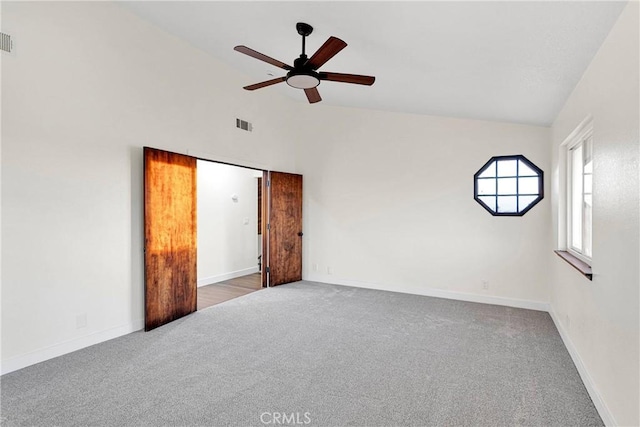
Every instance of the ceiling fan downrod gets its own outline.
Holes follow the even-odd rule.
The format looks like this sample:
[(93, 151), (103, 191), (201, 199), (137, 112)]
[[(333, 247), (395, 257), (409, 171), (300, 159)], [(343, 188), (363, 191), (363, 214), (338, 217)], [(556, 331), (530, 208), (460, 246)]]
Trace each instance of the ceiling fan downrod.
[[(310, 25), (305, 23), (300, 22), (296, 24), (297, 33), (298, 32), (302, 37), (302, 53), (299, 58), (302, 58), (307, 59), (306, 52), (305, 53), (306, 45), (306, 37), (312, 33), (314, 28)], [(298, 64), (293, 64), (296, 65)]]

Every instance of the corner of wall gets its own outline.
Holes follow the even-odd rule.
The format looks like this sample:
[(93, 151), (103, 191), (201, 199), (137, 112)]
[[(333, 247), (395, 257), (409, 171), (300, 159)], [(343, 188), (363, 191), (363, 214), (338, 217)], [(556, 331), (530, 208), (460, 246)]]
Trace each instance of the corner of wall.
[(549, 304), (549, 313), (572, 359), (593, 403), (606, 426), (614, 426), (618, 425), (613, 414), (603, 399), (595, 383), (585, 365), (579, 353), (571, 340), (569, 335), (563, 325), (555, 311), (552, 304)]

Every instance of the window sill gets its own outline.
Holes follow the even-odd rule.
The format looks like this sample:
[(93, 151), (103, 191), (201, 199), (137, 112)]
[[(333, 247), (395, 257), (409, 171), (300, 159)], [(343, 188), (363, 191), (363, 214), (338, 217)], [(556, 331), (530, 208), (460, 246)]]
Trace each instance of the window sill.
[(592, 280), (592, 270), (590, 266), (567, 251), (559, 250), (555, 250), (554, 252), (573, 267), (585, 276), (587, 279)]

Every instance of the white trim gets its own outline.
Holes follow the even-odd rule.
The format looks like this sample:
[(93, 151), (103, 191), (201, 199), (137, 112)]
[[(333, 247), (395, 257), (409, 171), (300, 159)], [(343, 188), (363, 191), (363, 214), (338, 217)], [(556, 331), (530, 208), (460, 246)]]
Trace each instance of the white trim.
[(240, 167), (264, 171), (271, 169), (264, 164), (256, 162), (249, 160), (229, 157), (221, 156), (217, 154), (196, 150), (187, 150), (187, 155), (203, 160), (208, 161), (219, 163), (227, 164)]
[[(560, 191), (560, 202), (558, 212), (558, 234), (557, 238), (559, 250), (565, 250), (569, 252), (577, 258), (591, 266), (592, 262), (591, 257), (586, 256), (579, 250), (572, 247), (572, 204), (573, 160), (571, 151), (580, 146), (584, 146), (585, 141), (590, 138), (591, 140), (589, 147), (591, 156), (593, 162), (593, 136), (594, 132), (593, 117), (590, 113), (564, 140), (560, 145), (560, 150), (559, 165), (561, 184)], [(582, 239), (584, 242), (584, 223), (582, 229)]]
[(573, 344), (567, 332), (555, 313), (552, 306), (549, 307), (549, 313), (571, 357), (593, 403), (606, 426), (616, 426), (618, 425), (612, 413), (602, 398), (595, 384), (581, 358), (577, 350)]
[(496, 305), (527, 309), (548, 312), (549, 310), (549, 302), (528, 300), (505, 297), (474, 294), (431, 288), (420, 288), (420, 289), (399, 285), (389, 286), (382, 284), (376, 284), (352, 280), (334, 279), (327, 280), (326, 276), (316, 275), (311, 274), (306, 280), (331, 284), (395, 292), (441, 298), (479, 303)]
[(560, 145), (560, 147), (572, 148), (571, 146), (575, 145), (576, 141), (581, 140), (593, 133), (593, 117), (590, 113), (565, 139)]
[(199, 278), (197, 282), (197, 286), (200, 287), (224, 281), (260, 272), (257, 266), (254, 267), (248, 268), (241, 270), (235, 271), (214, 276), (211, 276), (203, 278)]
[(144, 321), (140, 319), (131, 323), (101, 331), (97, 331), (84, 336), (73, 339), (47, 347), (42, 348), (20, 355), (9, 358), (1, 362), (0, 373), (2, 375), (57, 357), (97, 344), (140, 330), (144, 328)]

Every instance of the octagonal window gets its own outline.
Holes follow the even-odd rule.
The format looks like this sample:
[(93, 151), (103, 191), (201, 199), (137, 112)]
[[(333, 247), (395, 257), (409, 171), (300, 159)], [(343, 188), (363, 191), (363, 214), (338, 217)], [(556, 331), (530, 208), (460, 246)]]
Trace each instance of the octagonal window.
[(501, 216), (522, 216), (543, 198), (543, 171), (525, 157), (520, 155), (492, 157), (474, 176), (474, 199), (492, 215)]

